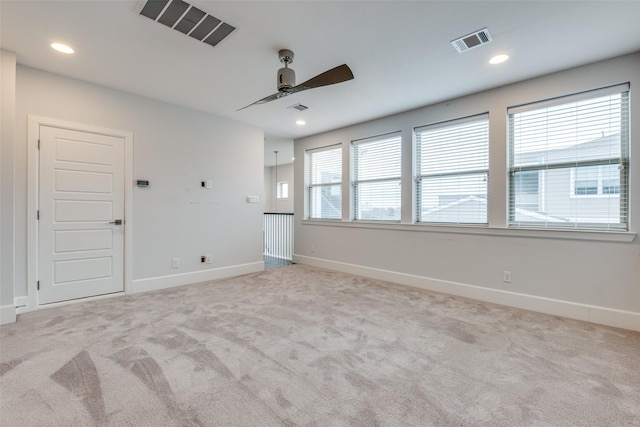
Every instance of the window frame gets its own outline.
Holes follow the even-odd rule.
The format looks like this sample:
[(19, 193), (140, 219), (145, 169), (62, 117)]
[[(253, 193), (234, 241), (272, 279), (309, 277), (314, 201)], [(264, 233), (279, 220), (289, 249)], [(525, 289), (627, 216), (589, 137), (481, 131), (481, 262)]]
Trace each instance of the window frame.
[[(630, 196), (629, 190), (630, 110), (630, 83), (625, 83), (527, 103), (507, 108), (507, 196), (506, 204), (507, 214), (507, 228), (512, 229), (535, 229), (598, 232), (605, 231), (626, 232), (630, 231), (629, 216)], [(579, 160), (515, 166), (515, 142), (514, 117), (517, 113), (543, 109), (549, 107), (560, 106), (617, 94), (621, 94), (620, 107), (620, 157), (615, 157)], [(620, 218), (618, 223), (568, 221), (567, 223), (555, 223), (547, 220), (535, 221), (516, 221), (515, 216), (516, 212), (515, 175), (519, 172), (535, 171), (542, 172), (540, 180), (546, 180), (546, 172), (556, 170), (569, 170), (569, 199), (584, 198), (605, 198), (613, 196), (619, 196)], [(600, 194), (601, 187), (600, 170), (598, 174), (597, 194), (575, 195), (575, 170), (580, 167), (597, 166), (601, 167), (618, 164), (621, 170), (619, 188), (619, 192), (615, 194)], [(540, 197), (542, 205), (550, 203), (544, 194)], [(611, 161), (617, 158), (617, 162)]]
[[(342, 143), (309, 149), (305, 151), (305, 157), (304, 161), (305, 167), (304, 173), (305, 179), (305, 219), (309, 220), (332, 221), (342, 221), (342, 193), (343, 173), (342, 168), (343, 162)], [(334, 181), (325, 183), (319, 182), (312, 182), (311, 174), (313, 170), (312, 161), (313, 155), (334, 150), (338, 151), (340, 164), (338, 168), (340, 171), (340, 181)], [(321, 188), (319, 189), (327, 188), (331, 192), (333, 187), (337, 187), (340, 191), (340, 205), (338, 209), (339, 213), (339, 217), (316, 217), (312, 216), (314, 199), (313, 196), (314, 189)]]
[[(488, 222), (489, 210), (488, 206), (489, 200), (489, 188), (488, 183), (490, 171), (490, 139), (489, 135), (490, 131), (490, 121), (489, 112), (484, 112), (466, 116), (455, 118), (415, 127), (413, 131), (414, 139), (414, 156), (413, 160), (414, 168), (414, 177), (415, 185), (413, 193), (415, 205), (415, 223), (419, 224), (443, 226), (463, 226), (488, 227)], [(422, 214), (421, 191), (423, 181), (429, 178), (435, 178), (476, 176), (480, 174), (484, 175), (487, 183), (485, 190), (485, 196), (487, 203), (487, 207), (485, 211), (485, 220), (482, 222), (469, 222), (421, 221)], [(422, 159), (422, 146), (419, 142), (419, 133), (430, 130), (449, 128), (466, 124), (471, 124), (475, 122), (482, 122), (485, 126), (486, 138), (484, 142), (485, 146), (484, 160), (487, 168), (464, 169), (448, 172), (431, 174), (422, 172), (420, 166)]]
[[(351, 206), (351, 220), (360, 222), (364, 221), (397, 223), (401, 222), (402, 216), (402, 157), (403, 153), (402, 146), (402, 135), (401, 131), (395, 131), (370, 137), (363, 138), (351, 141), (350, 159), (351, 171), (350, 199), (352, 203)], [(383, 141), (390, 141), (398, 145), (399, 167), (398, 175), (366, 179), (358, 179), (357, 156), (357, 152), (360, 148), (369, 144), (375, 144)], [(397, 219), (385, 219), (359, 218), (358, 211), (359, 201), (358, 197), (360, 193), (359, 190), (360, 185), (386, 183), (393, 183), (397, 181), (398, 185), (399, 206), (397, 210)]]

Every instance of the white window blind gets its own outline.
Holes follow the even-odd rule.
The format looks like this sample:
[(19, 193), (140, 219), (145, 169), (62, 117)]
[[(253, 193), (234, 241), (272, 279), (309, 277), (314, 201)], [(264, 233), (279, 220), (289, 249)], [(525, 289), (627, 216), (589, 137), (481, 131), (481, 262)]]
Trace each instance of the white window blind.
[(476, 116), (425, 126), (415, 129), (416, 156), (416, 165), (417, 221), (426, 223), (487, 224), (487, 196), (489, 129), (488, 114)]
[(613, 87), (509, 109), (509, 224), (513, 227), (531, 227), (606, 230), (627, 230), (628, 204), (629, 98), (628, 85)]
[(399, 132), (390, 134), (351, 142), (353, 150), (353, 203), (355, 220), (390, 221), (399, 221), (401, 217), (401, 136)]
[(340, 145), (336, 146), (332, 146), (306, 151), (306, 166), (307, 212), (308, 219), (341, 219), (342, 215), (342, 194), (341, 190), (342, 176), (342, 149)]

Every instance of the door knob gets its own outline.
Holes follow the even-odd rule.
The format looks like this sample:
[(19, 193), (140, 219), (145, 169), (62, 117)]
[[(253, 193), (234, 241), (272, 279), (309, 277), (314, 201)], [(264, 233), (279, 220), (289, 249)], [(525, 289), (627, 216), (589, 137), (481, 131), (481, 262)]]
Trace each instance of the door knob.
[(117, 219), (115, 220), (110, 222), (110, 224), (121, 225), (123, 224), (123, 220), (119, 219)]

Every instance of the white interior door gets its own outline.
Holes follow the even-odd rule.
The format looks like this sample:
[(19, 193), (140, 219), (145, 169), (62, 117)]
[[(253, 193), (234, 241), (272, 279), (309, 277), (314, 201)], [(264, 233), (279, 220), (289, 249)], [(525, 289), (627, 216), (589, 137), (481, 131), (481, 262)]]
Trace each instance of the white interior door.
[(124, 138), (45, 126), (40, 126), (38, 257), (39, 302), (43, 304), (124, 291)]

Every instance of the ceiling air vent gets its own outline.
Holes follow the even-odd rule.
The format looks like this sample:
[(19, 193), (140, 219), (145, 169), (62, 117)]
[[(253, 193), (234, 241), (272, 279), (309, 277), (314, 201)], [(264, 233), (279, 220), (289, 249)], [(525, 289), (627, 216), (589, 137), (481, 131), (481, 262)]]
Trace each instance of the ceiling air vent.
[(450, 42), (459, 54), (492, 41), (492, 38), (487, 28), (482, 29), (454, 40)]
[(229, 24), (181, 0), (147, 0), (140, 12), (140, 14), (214, 47), (233, 32), (236, 28)]
[(298, 111), (304, 111), (308, 109), (309, 107), (306, 106), (298, 103), (298, 104), (293, 105), (286, 108)]

